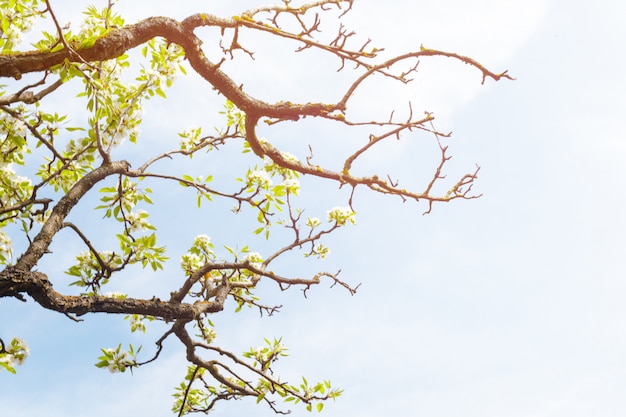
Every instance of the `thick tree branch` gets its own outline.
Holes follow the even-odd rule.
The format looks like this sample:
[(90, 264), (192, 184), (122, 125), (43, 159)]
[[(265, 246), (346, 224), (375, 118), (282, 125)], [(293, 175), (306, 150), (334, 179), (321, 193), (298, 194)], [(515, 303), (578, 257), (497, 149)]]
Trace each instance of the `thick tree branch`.
[(52, 284), (44, 273), (20, 270), (14, 267), (10, 267), (0, 272), (0, 297), (13, 296), (26, 293), (44, 308), (63, 313), (80, 315), (99, 312), (119, 314), (137, 314), (154, 316), (169, 321), (180, 319), (191, 320), (204, 313), (222, 311), (225, 298), (225, 291), (220, 292), (214, 301), (206, 301), (189, 304), (162, 301), (157, 298), (148, 299), (123, 298), (100, 296), (73, 296), (63, 295), (54, 290)]
[[(223, 29), (243, 26), (258, 30), (271, 31), (266, 25), (256, 22), (250, 18), (237, 18), (224, 19), (208, 14), (203, 13), (190, 16), (181, 22), (165, 17), (151, 17), (133, 25), (113, 30), (95, 42), (93, 46), (75, 50), (66, 48), (55, 52), (41, 51), (0, 56), (0, 77), (12, 77), (19, 79), (21, 74), (43, 71), (66, 62), (87, 62), (102, 61), (115, 58), (155, 37), (162, 37), (182, 47), (192, 68), (239, 108), (250, 116), (254, 114), (255, 123), (261, 116), (282, 120), (296, 120), (304, 116), (320, 116), (332, 118), (331, 113), (345, 111), (347, 102), (362, 81), (375, 73), (381, 72), (396, 63), (411, 58), (418, 58), (422, 56), (442, 56), (454, 58), (479, 69), (483, 74), (483, 81), (488, 77), (498, 80), (502, 77), (512, 79), (506, 72), (499, 74), (492, 73), (475, 60), (457, 54), (423, 48), (418, 52), (409, 53), (396, 57), (377, 65), (371, 65), (361, 62), (358, 58), (376, 56), (360, 52), (342, 58), (353, 60), (360, 66), (365, 66), (368, 70), (352, 84), (339, 102), (335, 104), (316, 103), (296, 104), (289, 102), (269, 104), (248, 95), (228, 76), (206, 57), (201, 48), (202, 41), (194, 35), (193, 30), (202, 26), (216, 26)], [(295, 36), (294, 40), (305, 43), (309, 47), (318, 47), (340, 56), (348, 52), (342, 45), (330, 47), (314, 42), (307, 41), (301, 36)], [(404, 75), (393, 77), (406, 82)], [(384, 185), (379, 184), (379, 188), (385, 189)]]
[(128, 162), (124, 161), (118, 161), (110, 164), (101, 166), (88, 173), (75, 184), (59, 201), (53, 209), (49, 217), (38, 234), (28, 248), (17, 261), (15, 265), (15, 270), (30, 271), (47, 251), (49, 246), (57, 232), (63, 227), (64, 220), (71, 210), (90, 189), (98, 182), (111, 175), (126, 172), (130, 166)]

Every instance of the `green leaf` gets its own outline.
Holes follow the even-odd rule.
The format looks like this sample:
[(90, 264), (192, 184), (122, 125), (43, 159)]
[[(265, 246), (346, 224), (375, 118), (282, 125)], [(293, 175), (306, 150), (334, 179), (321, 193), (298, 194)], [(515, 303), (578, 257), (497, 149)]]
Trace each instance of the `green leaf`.
[(68, 68), (68, 73), (73, 77), (82, 77), (83, 75), (83, 73), (74, 65), (70, 65)]
[(15, 369), (8, 364), (0, 361), (0, 366), (4, 368), (6, 370), (13, 374), (17, 374), (16, 373)]
[(117, 188), (115, 187), (104, 187), (100, 189), (99, 192), (104, 193), (109, 193), (116, 192), (117, 190)]

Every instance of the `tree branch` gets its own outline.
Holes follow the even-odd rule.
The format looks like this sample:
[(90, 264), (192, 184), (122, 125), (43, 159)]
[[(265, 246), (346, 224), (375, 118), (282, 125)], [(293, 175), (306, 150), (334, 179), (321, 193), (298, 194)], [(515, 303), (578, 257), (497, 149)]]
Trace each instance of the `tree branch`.
[(46, 252), (54, 236), (63, 226), (63, 221), (71, 210), (86, 193), (98, 182), (110, 175), (126, 172), (131, 165), (125, 161), (117, 161), (110, 164), (101, 166), (88, 173), (75, 184), (59, 201), (52, 210), (51, 214), (39, 233), (34, 239), (27, 249), (18, 260), (15, 265), (15, 270), (29, 271), (35, 266), (40, 259)]
[(182, 319), (191, 320), (204, 313), (220, 312), (223, 308), (225, 296), (215, 298), (215, 301), (206, 301), (190, 304), (162, 301), (157, 298), (148, 299), (122, 298), (99, 296), (73, 296), (63, 295), (54, 290), (52, 284), (44, 273), (20, 270), (14, 267), (10, 267), (0, 272), (0, 297), (13, 296), (22, 293), (27, 293), (38, 303), (45, 308), (63, 313), (81, 315), (88, 313), (138, 314), (159, 317), (167, 321)]

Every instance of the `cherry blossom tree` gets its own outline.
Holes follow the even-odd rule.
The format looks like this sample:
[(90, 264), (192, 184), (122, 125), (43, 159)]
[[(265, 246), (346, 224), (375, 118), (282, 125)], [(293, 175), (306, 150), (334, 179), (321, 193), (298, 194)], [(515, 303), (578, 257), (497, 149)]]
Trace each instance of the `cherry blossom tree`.
[[(467, 56), (423, 47), (397, 56), (385, 56), (383, 48), (351, 31), (341, 20), (352, 8), (354, 0), (321, 0), (296, 5), (290, 0), (224, 18), (201, 12), (179, 21), (168, 17), (149, 17), (130, 25), (117, 13), (112, 0), (102, 8), (90, 6), (78, 31), (60, 24), (50, 0), (4, 0), (0, 2), (0, 76), (6, 80), (0, 96), (0, 256), (0, 297), (31, 298), (38, 306), (64, 314), (74, 321), (92, 313), (117, 313), (129, 321), (131, 330), (145, 332), (147, 322), (160, 322), (165, 330), (155, 338), (156, 348), (149, 355), (135, 346), (103, 348), (95, 366), (121, 373), (157, 361), (167, 338), (177, 339), (184, 347), (189, 364), (186, 376), (175, 391), (174, 413), (209, 412), (218, 401), (250, 397), (282, 414), (292, 402), (320, 411), (325, 401), (342, 393), (328, 382), (285, 382), (273, 372), (274, 363), (288, 352), (279, 339), (265, 341), (265, 345), (237, 354), (216, 343), (217, 330), (210, 318), (232, 306), (237, 312), (246, 306), (271, 316), (281, 307), (267, 304), (254, 293), (260, 283), (272, 282), (282, 290), (300, 288), (306, 292), (323, 281), (354, 293), (358, 287), (321, 268), (310, 274), (295, 275), (281, 271), (279, 259), (288, 258), (318, 267), (329, 252), (328, 235), (355, 222), (354, 192), (364, 189), (422, 203), (427, 214), (438, 203), (478, 197), (472, 190), (479, 168), (451, 180), (443, 173), (450, 158), (445, 140), (449, 135), (436, 130), (432, 113), (415, 114), (410, 104), (402, 117), (394, 113), (362, 120), (349, 111), (357, 93), (375, 76), (400, 84), (409, 84), (422, 58), (447, 57), (476, 69), (484, 81), (511, 78), (506, 72), (496, 74)], [(241, 40), (250, 33), (263, 35), (267, 45), (291, 43), (296, 59), (314, 50), (334, 58), (338, 71), (351, 77), (336, 101), (316, 102), (270, 101), (251, 93), (229, 72), (233, 64), (254, 59), (254, 52)], [(178, 207), (181, 213), (202, 210), (217, 201), (231, 202), (220, 221), (237, 223), (242, 216), (257, 222), (248, 233), (269, 243), (256, 251), (243, 241), (234, 246), (212, 240), (209, 229), (200, 230), (180, 259), (169, 258), (167, 244), (148, 214), (152, 203), (173, 187), (182, 187), (197, 197), (197, 207)], [(176, 78), (192, 72), (214, 89), (212, 100), (221, 102), (222, 109), (206, 106), (223, 120), (221, 126), (181, 127), (175, 147), (149, 155), (133, 153), (133, 148), (150, 139), (139, 133), (147, 100), (160, 100), (167, 107), (166, 93)], [(420, 183), (400, 181), (383, 172), (370, 172), (360, 162), (383, 142), (417, 135), (430, 135), (440, 154), (428, 179)], [(356, 146), (337, 163), (319, 163), (314, 142), (303, 155), (288, 152), (272, 139), (272, 130), (289, 123), (297, 125), (306, 119), (329, 123), (354, 132)], [(307, 182), (316, 179), (348, 190), (346, 202), (318, 216), (309, 216), (299, 200)], [(137, 270), (173, 274), (165, 265), (178, 264), (169, 294), (149, 297), (116, 291), (116, 282), (132, 279)], [(72, 237), (83, 245), (63, 274), (37, 269), (42, 259), (54, 257), (53, 244)], [(0, 335), (0, 368), (11, 372), (29, 356), (26, 342), (11, 335)], [(184, 173), (172, 161), (205, 166), (225, 154), (231, 159), (236, 178), (215, 178), (211, 172), (201, 176)], [(62, 93), (81, 103), (82, 117), (68, 116), (63, 108), (49, 109), (45, 104)], [(80, 206), (94, 209), (97, 216), (87, 219), (73, 215)], [(21, 48), (24, 35), (36, 38), (32, 50)], [(218, 38), (201, 38), (204, 28), (217, 29)], [(104, 246), (110, 237), (118, 242), (113, 248)]]

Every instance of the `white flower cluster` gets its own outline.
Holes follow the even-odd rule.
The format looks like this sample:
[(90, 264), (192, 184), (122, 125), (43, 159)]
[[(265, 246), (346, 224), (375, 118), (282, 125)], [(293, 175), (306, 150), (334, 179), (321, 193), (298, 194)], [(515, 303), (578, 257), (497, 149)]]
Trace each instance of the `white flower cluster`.
[(108, 292), (103, 295), (106, 297), (118, 299), (123, 299), (127, 298), (127, 295), (123, 293), (116, 291), (111, 291), (113, 292)]
[(84, 148), (83, 149), (84, 144), (78, 142), (73, 139), (72, 139), (67, 143), (65, 151), (67, 155), (75, 155), (82, 151)]
[(148, 47), (151, 51), (145, 55), (152, 57), (151, 68), (141, 70), (148, 79), (149, 83), (157, 87), (165, 86), (169, 87), (173, 82), (176, 77), (184, 57), (179, 46), (175, 44), (152, 40), (148, 43)]
[(1, 173), (3, 179), (5, 178), (3, 177), (11, 176), (15, 175), (15, 170), (14, 172), (12, 163), (2, 162), (0, 162), (0, 175)]
[(136, 314), (133, 314), (131, 318), (130, 325), (131, 323), (131, 331), (134, 332), (139, 330), (140, 331), (144, 333), (146, 332), (146, 328), (144, 323), (143, 320), (144, 316)]
[(16, 46), (22, 43), (23, 39), (23, 32), (18, 27), (11, 25), (9, 25), (6, 29), (2, 35), (3, 38), (8, 40), (9, 42), (15, 46)]
[(312, 248), (310, 252), (304, 254), (304, 258), (314, 256), (318, 258), (319, 259), (324, 259), (331, 253), (330, 249), (326, 246), (322, 244), (318, 244), (313, 248)]
[[(12, 135), (22, 137), (26, 136), (27, 130), (26, 124), (22, 120), (11, 117), (7, 115), (3, 115), (5, 116), (0, 117), (0, 135), (4, 136), (7, 135)], [(11, 145), (14, 146), (13, 142)]]
[(85, 39), (91, 37), (99, 37), (105, 33), (105, 29), (102, 23), (101, 19), (93, 15), (89, 15), (84, 21), (80, 23), (79, 27), (80, 31), (78, 37), (80, 39)]
[(11, 206), (18, 200), (27, 199), (32, 191), (32, 183), (30, 179), (16, 174), (13, 168), (13, 164), (9, 162), (0, 162), (0, 204), (3, 206)]
[(249, 262), (254, 265), (258, 267), (259, 266), (263, 263), (263, 259), (261, 255), (259, 253), (255, 252), (251, 252), (247, 254), (246, 255), (243, 259), (244, 262)]
[(118, 267), (122, 265), (122, 261), (121, 257), (117, 254), (111, 251), (106, 250), (108, 251), (104, 251), (100, 252), (100, 256), (103, 261), (109, 266), (113, 268), (114, 268)]
[(356, 213), (348, 207), (335, 207), (327, 212), (328, 216), (328, 222), (335, 222), (336, 225), (340, 226), (344, 226), (348, 222), (353, 224), (357, 224), (354, 217)]
[(128, 221), (130, 225), (130, 231), (135, 232), (144, 231), (148, 229), (152, 229), (153, 227), (147, 220), (149, 214), (145, 211), (140, 209), (130, 213), (126, 216)]
[(257, 360), (263, 360), (264, 358), (264, 354), (267, 349), (261, 346), (257, 346), (256, 348), (251, 349), (251, 356), (255, 358)]
[(10, 238), (4, 231), (0, 230), (0, 264), (6, 264), (8, 260), (12, 257), (12, 242)]
[[(282, 176), (285, 180), (295, 178), (293, 177), (298, 177), (298, 173), (291, 169), (283, 167), (277, 164), (270, 158), (267, 155), (264, 159), (265, 169), (272, 176)], [(300, 163), (298, 158), (294, 155), (288, 152), (280, 151), (280, 155), (286, 162), (296, 164)], [(272, 146), (268, 144), (267, 146)]]
[(191, 127), (178, 134), (181, 139), (180, 144), (180, 149), (183, 151), (189, 151), (193, 149), (198, 143), (199, 138), (201, 133), (201, 127)]
[[(110, 107), (108, 111), (111, 115), (100, 129), (102, 133), (102, 140), (104, 148), (113, 148), (119, 146), (128, 137), (133, 143), (140, 133), (140, 126), (144, 112), (143, 106), (140, 100), (129, 100), (129, 98), (135, 95), (135, 87), (125, 85), (116, 80), (115, 87), (102, 93), (112, 96)], [(114, 74), (110, 77), (116, 77)]]
[(197, 235), (195, 239), (194, 238), (193, 246), (198, 248), (204, 252), (207, 253), (212, 253), (213, 251), (212, 252), (213, 245), (212, 247), (211, 239), (208, 235), (204, 234), (199, 234), (201, 235)]
[(190, 275), (202, 267), (205, 263), (215, 259), (215, 254), (213, 250), (213, 245), (211, 242), (211, 238), (205, 234), (200, 234), (195, 237), (193, 244), (187, 253), (181, 256), (181, 267), (185, 273)]
[(94, 259), (89, 251), (82, 251), (75, 257), (77, 262), (77, 264), (81, 269), (84, 268), (91, 268), (95, 259)]
[[(96, 258), (90, 251), (82, 251), (75, 257), (77, 266), (84, 276), (91, 276), (94, 270), (100, 270), (101, 267)], [(115, 268), (122, 265), (122, 260), (119, 255), (111, 251), (104, 251), (99, 253), (100, 259), (111, 268)]]
[(29, 354), (29, 349), (27, 343), (23, 339), (17, 338), (13, 338), (9, 346), (4, 346), (5, 353), (0, 354), (0, 361), (12, 368), (16, 365), (22, 365), (25, 360)]
[(138, 102), (133, 110), (123, 115), (121, 119), (114, 124), (113, 129), (107, 131), (108, 135), (103, 135), (103, 145), (107, 148), (109, 147), (114, 148), (123, 143), (126, 138), (130, 138), (133, 142), (140, 133), (140, 125), (143, 113), (143, 106)]
[(217, 335), (217, 334), (214, 329), (210, 328), (212, 329), (205, 329), (203, 333), (203, 336), (206, 342), (209, 343), (213, 342), (216, 339)]
[(44, 133), (51, 136), (57, 134), (58, 132), (59, 127), (59, 123), (57, 122), (47, 122), (45, 126)]
[(102, 74), (106, 74), (107, 78), (114, 80), (119, 80), (122, 74), (123, 67), (115, 60), (107, 60), (99, 63), (99, 72)]
[(314, 249), (313, 254), (317, 256), (318, 259), (325, 259), (331, 252), (329, 248), (321, 244), (318, 244)]
[(287, 347), (281, 343), (276, 342), (272, 345), (268, 344), (270, 346), (259, 346), (251, 349), (245, 353), (245, 356), (252, 358), (262, 363), (266, 363), (266, 364), (279, 356), (288, 356), (285, 352), (289, 351)]
[(294, 163), (299, 163), (299, 159), (297, 157), (290, 153), (283, 151), (280, 152), (280, 153), (283, 159), (284, 159), (289, 162)]
[(196, 254), (190, 253), (186, 253), (181, 256), (181, 267), (186, 274), (191, 274), (202, 267), (204, 263), (200, 257)]
[(2, 16), (2, 20), (10, 23), (6, 27), (3, 23), (0, 33), (0, 38), (4, 40), (5, 46), (7, 42), (12, 46), (18, 46), (23, 40), (23, 34), (31, 29), (34, 24), (36, 14), (28, 10), (28, 6), (17, 8), (9, 2), (4, 1), (0, 6), (0, 15)]
[(272, 185), (272, 181), (269, 175), (266, 171), (259, 170), (255, 170), (248, 173), (247, 178), (250, 183), (259, 185), (266, 188)]
[(306, 225), (312, 229), (321, 225), (321, 221), (319, 218), (315, 217), (311, 218), (308, 218), (306, 222)]
[(127, 366), (130, 361), (130, 357), (127, 352), (109, 348), (107, 349), (103, 349), (103, 352), (107, 358), (107, 368), (111, 373), (124, 372)]
[(288, 178), (284, 180), (282, 184), (288, 192), (293, 193), (291, 194), (297, 195), (299, 191), (300, 187), (300, 182), (296, 179)]

